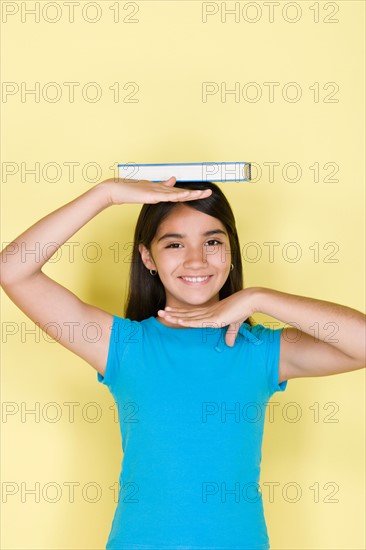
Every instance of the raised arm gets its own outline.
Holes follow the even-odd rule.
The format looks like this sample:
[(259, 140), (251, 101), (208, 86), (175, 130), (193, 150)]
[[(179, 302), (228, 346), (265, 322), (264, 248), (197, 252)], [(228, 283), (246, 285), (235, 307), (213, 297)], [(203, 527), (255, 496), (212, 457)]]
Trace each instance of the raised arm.
[[(155, 203), (163, 201), (180, 201), (192, 200), (206, 196), (211, 192), (198, 192), (174, 187), (175, 178), (171, 178), (165, 182), (155, 183), (144, 180), (111, 179), (98, 184), (77, 198), (41, 219), (10, 243), (0, 254), (1, 284), (7, 295), (27, 316), (61, 344), (82, 358), (103, 375), (107, 358), (112, 320), (111, 314), (96, 307), (83, 302), (77, 296), (42, 272), (42, 267), (66, 241), (95, 216), (109, 206), (130, 203)], [(84, 338), (86, 324), (94, 323), (99, 337), (95, 342), (90, 337)], [(24, 250), (42, 250), (42, 254), (30, 254), (24, 255)], [(46, 246), (52, 242), (59, 246)]]
[(158, 315), (177, 325), (189, 327), (211, 326), (215, 323), (219, 326), (229, 325), (225, 338), (227, 345), (233, 346), (241, 325), (246, 318), (258, 312), (268, 315), (289, 325), (281, 334), (279, 377), (280, 383), (291, 378), (332, 375), (366, 368), (366, 316), (361, 312), (352, 308), (331, 302), (295, 295), (261, 287), (251, 287), (239, 291), (224, 299), (210, 306), (187, 310), (183, 308), (169, 307), (158, 311)]
[(280, 382), (291, 378), (324, 376), (345, 373), (366, 367), (366, 317), (362, 312), (340, 304), (263, 288), (255, 288), (254, 293), (255, 311), (265, 313), (289, 325), (281, 334), (281, 343), (279, 377)]
[[(84, 303), (77, 296), (42, 272), (42, 267), (58, 249), (92, 218), (109, 206), (108, 197), (105, 187), (97, 185), (71, 202), (44, 217), (24, 232), (5, 248), (1, 254), (1, 285), (8, 296), (27, 316), (44, 330), (61, 344), (84, 359), (100, 372), (104, 371), (107, 355), (112, 315), (98, 308)], [(96, 343), (90, 338), (83, 338), (83, 331), (88, 323), (95, 323), (101, 337)], [(24, 254), (25, 250), (34, 250), (35, 254)], [(51, 242), (57, 243), (58, 247), (46, 245)], [(42, 250), (42, 254), (36, 252)]]

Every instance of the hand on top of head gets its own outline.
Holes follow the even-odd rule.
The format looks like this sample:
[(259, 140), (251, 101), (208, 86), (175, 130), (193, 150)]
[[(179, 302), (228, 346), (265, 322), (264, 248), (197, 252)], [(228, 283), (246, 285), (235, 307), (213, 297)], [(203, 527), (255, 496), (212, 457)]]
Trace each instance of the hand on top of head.
[(211, 189), (198, 190), (175, 187), (176, 179), (173, 175), (167, 180), (160, 182), (153, 182), (146, 180), (136, 180), (116, 178), (112, 178), (104, 181), (98, 184), (107, 194), (108, 202), (113, 205), (128, 203), (139, 203), (154, 204), (160, 202), (175, 202), (195, 200), (205, 198), (213, 194)]

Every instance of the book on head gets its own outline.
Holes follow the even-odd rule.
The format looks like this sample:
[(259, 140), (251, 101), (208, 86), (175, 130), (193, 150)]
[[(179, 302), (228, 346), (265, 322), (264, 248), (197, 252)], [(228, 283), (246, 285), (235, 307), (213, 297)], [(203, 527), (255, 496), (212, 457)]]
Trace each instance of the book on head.
[(154, 182), (164, 181), (174, 176), (176, 181), (199, 182), (211, 181), (214, 182), (238, 182), (251, 180), (251, 164), (248, 162), (202, 162), (200, 163), (174, 163), (152, 164), (140, 164), (134, 163), (118, 164), (118, 172), (119, 178), (135, 180), (146, 180)]

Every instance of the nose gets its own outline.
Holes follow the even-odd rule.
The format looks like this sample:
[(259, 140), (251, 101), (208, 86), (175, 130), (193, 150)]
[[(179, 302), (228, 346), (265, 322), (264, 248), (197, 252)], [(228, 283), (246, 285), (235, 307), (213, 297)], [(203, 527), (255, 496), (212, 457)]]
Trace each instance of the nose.
[(207, 254), (204, 247), (199, 247), (195, 248), (190, 248), (187, 252), (184, 262), (184, 267), (188, 269), (189, 268), (199, 268), (203, 266), (207, 267), (208, 264), (207, 259)]

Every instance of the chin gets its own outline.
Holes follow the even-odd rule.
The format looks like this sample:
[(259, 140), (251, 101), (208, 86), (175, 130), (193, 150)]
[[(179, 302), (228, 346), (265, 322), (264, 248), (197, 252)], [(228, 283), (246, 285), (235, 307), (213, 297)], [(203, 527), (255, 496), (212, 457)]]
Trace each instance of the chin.
[[(183, 301), (188, 304), (186, 305), (191, 305), (204, 307), (207, 303), (207, 305), (211, 305), (220, 299), (218, 297), (218, 292), (217, 294), (217, 300), (215, 298), (216, 295), (212, 296), (208, 296), (207, 298), (203, 298), (202, 296), (190, 297)], [(179, 300), (182, 301), (182, 299)]]

